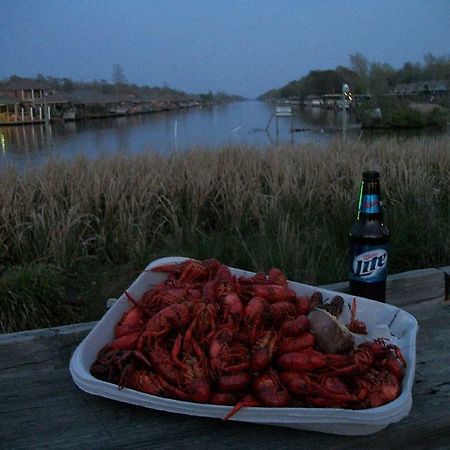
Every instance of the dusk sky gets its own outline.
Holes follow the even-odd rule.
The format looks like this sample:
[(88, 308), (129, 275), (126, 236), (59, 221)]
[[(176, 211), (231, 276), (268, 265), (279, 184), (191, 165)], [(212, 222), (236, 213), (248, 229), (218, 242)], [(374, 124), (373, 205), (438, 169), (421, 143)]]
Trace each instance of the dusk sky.
[(371, 62), (388, 63), (399, 69), (406, 61), (423, 63), (423, 55), (429, 52), (436, 56), (450, 55), (450, 0), (270, 0), (147, 0), (1, 0), (0, 30), (2, 34), (0, 80), (13, 75), (33, 78), (38, 74), (87, 81), (106, 79), (110, 83), (114, 64), (121, 64), (128, 81), (140, 85), (161, 86), (165, 85), (191, 93), (224, 91), (253, 98), (272, 88), (277, 88), (306, 74), (312, 69), (333, 69), (339, 65), (350, 66), (349, 55), (359, 51)]

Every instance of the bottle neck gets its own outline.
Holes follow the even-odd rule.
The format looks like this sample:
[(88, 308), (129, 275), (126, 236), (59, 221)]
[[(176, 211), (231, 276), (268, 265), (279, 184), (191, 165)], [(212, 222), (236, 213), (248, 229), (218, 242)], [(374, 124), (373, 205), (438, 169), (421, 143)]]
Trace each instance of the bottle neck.
[(358, 213), (357, 220), (374, 220), (383, 221), (383, 213), (381, 201), (380, 186), (379, 180), (369, 181), (362, 180), (361, 182), (358, 205)]

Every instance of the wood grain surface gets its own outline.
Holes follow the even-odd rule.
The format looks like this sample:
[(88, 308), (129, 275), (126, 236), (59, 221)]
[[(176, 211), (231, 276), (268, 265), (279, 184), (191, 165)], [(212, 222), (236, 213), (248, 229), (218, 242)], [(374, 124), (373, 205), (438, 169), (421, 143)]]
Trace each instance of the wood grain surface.
[[(0, 449), (28, 449), (32, 448), (61, 449), (73, 448), (82, 449), (145, 449), (149, 448), (164, 449), (304, 449), (439, 449), (450, 448), (450, 309), (442, 295), (430, 294), (429, 280), (435, 278), (440, 290), (440, 277), (431, 268), (429, 273), (424, 272), (417, 274), (422, 280), (421, 284), (409, 273), (405, 275), (405, 286), (415, 286), (414, 301), (401, 307), (413, 314), (420, 324), (417, 342), (417, 362), (413, 393), (413, 406), (409, 417), (372, 435), (357, 437), (339, 436), (272, 426), (256, 425), (166, 413), (126, 404), (84, 393), (73, 383), (69, 370), (69, 360), (76, 346), (96, 323), (90, 323), (0, 336)], [(397, 294), (401, 303), (408, 296), (402, 291)], [(400, 275), (396, 283), (402, 284)], [(422, 298), (426, 301), (415, 301)]]

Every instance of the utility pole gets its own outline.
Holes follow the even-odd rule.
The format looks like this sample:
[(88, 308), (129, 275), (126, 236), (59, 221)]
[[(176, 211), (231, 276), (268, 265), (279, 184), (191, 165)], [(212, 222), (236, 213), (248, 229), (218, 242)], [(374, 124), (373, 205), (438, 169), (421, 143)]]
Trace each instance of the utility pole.
[(342, 140), (344, 144), (346, 138), (347, 118), (346, 104), (347, 104), (346, 98), (348, 93), (350, 92), (348, 84), (344, 83), (342, 86), (342, 136)]

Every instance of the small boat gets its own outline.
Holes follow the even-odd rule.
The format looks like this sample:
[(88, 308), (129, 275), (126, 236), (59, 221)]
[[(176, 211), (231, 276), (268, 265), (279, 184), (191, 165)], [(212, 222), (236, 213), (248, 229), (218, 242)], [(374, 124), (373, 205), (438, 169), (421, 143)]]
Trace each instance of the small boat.
[(109, 113), (116, 116), (121, 115), (119, 116), (127, 115), (129, 111), (128, 110), (127, 108), (123, 108), (119, 107), (120, 108), (114, 108), (109, 110)]

